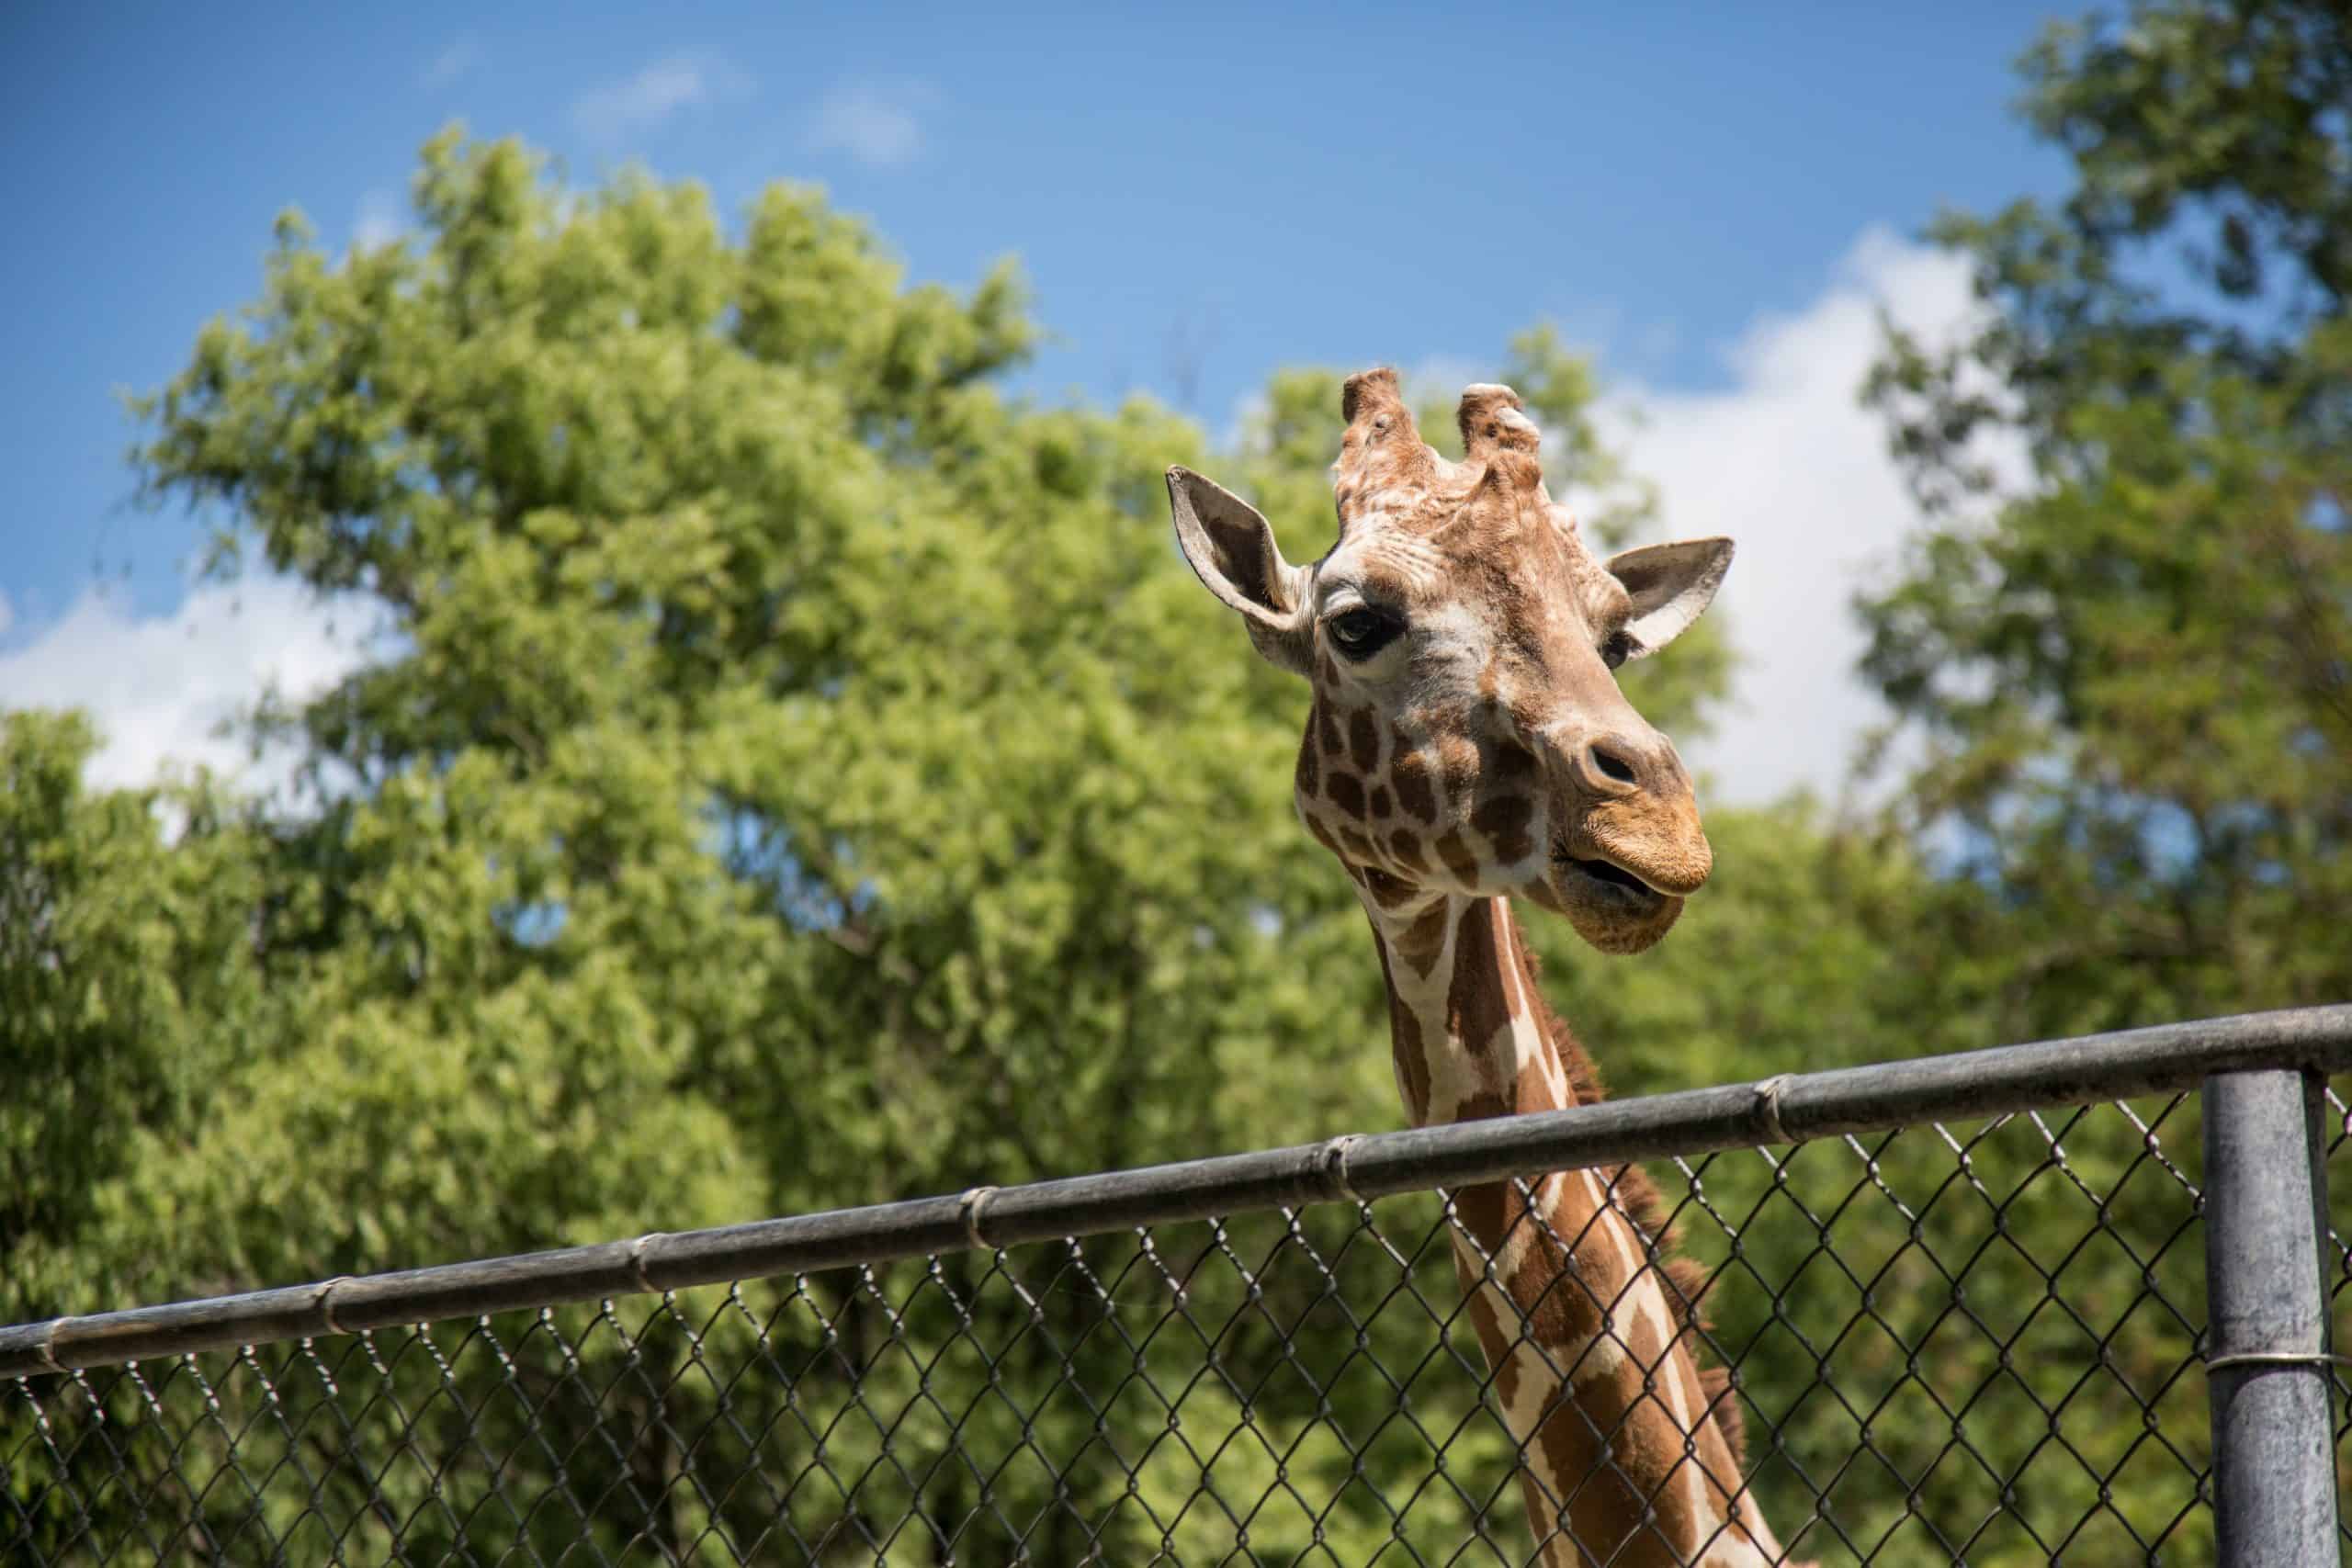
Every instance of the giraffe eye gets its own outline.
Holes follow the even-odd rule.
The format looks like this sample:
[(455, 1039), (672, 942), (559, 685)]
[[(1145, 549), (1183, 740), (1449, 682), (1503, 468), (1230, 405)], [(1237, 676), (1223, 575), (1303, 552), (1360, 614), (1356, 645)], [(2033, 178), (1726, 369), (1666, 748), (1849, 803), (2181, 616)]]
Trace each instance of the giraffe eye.
[(1329, 620), (1327, 626), (1332, 641), (1341, 653), (1353, 660), (1367, 658), (1393, 640), (1404, 629), (1401, 618), (1368, 607), (1359, 606), (1346, 611)]
[(1629, 635), (1622, 630), (1611, 635), (1603, 644), (1600, 650), (1603, 661), (1610, 670), (1616, 670), (1628, 660), (1634, 650), (1634, 644)]

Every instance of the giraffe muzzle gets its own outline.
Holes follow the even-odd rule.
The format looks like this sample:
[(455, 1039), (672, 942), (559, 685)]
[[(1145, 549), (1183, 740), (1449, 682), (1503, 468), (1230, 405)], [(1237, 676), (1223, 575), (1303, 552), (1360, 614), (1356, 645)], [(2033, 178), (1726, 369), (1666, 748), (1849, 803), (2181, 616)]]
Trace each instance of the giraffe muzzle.
[(1640, 953), (1657, 942), (1678, 920), (1685, 900), (1661, 890), (1615, 860), (1577, 852), (1578, 847), (1555, 838), (1550, 849), (1548, 874), (1539, 886), (1527, 890), (1537, 903), (1566, 918), (1580, 937), (1600, 952), (1618, 954)]
[(1550, 843), (1546, 902), (1568, 919), (1582, 938), (1600, 951), (1615, 953), (1639, 953), (1657, 943), (1679, 919), (1686, 897), (1704, 883), (1712, 868), (1712, 852), (1687, 795), (1678, 801), (1636, 795), (1568, 807)]
[[(1555, 836), (1554, 852), (1579, 861), (1599, 861), (1662, 897), (1685, 897), (1700, 889), (1713, 872), (1713, 854), (1691, 793), (1679, 768), (1660, 778), (1657, 787), (1565, 801), (1562, 826)], [(1609, 881), (1606, 872), (1594, 874)]]
[(1635, 903), (1653, 902), (1670, 896), (1655, 887), (1637, 874), (1607, 860), (1576, 856), (1556, 846), (1554, 852), (1555, 863), (1575, 874), (1633, 897)]

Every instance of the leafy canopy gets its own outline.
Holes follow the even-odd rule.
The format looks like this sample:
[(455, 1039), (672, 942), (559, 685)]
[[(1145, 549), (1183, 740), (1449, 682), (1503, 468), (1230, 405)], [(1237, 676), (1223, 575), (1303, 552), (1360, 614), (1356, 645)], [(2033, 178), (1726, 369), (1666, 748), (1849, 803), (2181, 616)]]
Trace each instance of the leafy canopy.
[[(369, 663), (316, 701), (265, 708), (254, 730), (302, 757), (308, 804), (237, 802), (211, 788), (90, 795), (76, 781), (91, 739), (78, 719), (11, 714), (0, 744), (10, 934), (0, 953), (9, 1047), (40, 1088), (2, 1122), (17, 1174), (0, 1269), (26, 1315), (507, 1252), (1295, 1141), (1396, 1121), (1377, 968), (1347, 885), (1292, 819), (1287, 795), (1304, 690), (1253, 658), (1172, 550), (1160, 474), (1172, 460), (1204, 465), (1256, 494), (1302, 558), (1328, 544), (1337, 375), (1284, 372), (1241, 449), (1209, 462), (1196, 429), (1142, 401), (1109, 412), (1012, 404), (991, 384), (1034, 333), (1008, 270), (963, 293), (907, 284), (868, 231), (804, 187), (772, 186), (730, 233), (696, 187), (631, 176), (584, 193), (559, 188), (522, 147), (447, 136), (424, 150), (413, 238), (334, 258), (284, 220), (254, 304), (201, 332), (185, 372), (141, 405), (147, 492), (220, 517), (216, 570), (253, 558), (374, 609)], [(1655, 508), (1596, 436), (1589, 370), (1541, 331), (1506, 367), (1563, 446), (1556, 479), (1588, 495), (1588, 525), (1617, 543)], [(1724, 645), (1693, 637), (1635, 695), (1663, 725), (1688, 727), (1723, 686)], [(1043, 1388), (1066, 1369), (1001, 1298), (976, 1332), (1012, 1343), (998, 1375)], [(1255, 1404), (1344, 1484), (1351, 1464), (1306, 1390)], [(1395, 1494), (1411, 1493), (1427, 1455), (1374, 1406), (1352, 1411)], [(1431, 1324), (1388, 1315), (1374, 1348), (1400, 1367), (1426, 1357)], [(1367, 1493), (1330, 1529), (1367, 1558), (1390, 1527)], [(1482, 1424), (1452, 1452), (1503, 1477), (1500, 1429)], [(1431, 1540), (1464, 1533), (1460, 1507), (1437, 1500), (1415, 1516)], [(794, 1395), (816, 1404), (889, 1393), (815, 1378)], [(737, 1416), (763, 1429), (782, 1389), (734, 1392)], [(1115, 1337), (1092, 1336), (1083, 1376), (1121, 1377)], [(1390, 1265), (1360, 1248), (1344, 1266), (1369, 1294)], [(1156, 1495), (1191, 1488), (1178, 1453), (1147, 1478)], [(1478, 1395), (1466, 1378), (1429, 1397), (1464, 1416)], [(1422, 1268), (1430, 1300), (1452, 1291), (1442, 1248)], [(1193, 1376), (1174, 1338), (1154, 1350), (1175, 1382)], [(1351, 1338), (1299, 1350), (1342, 1368)], [(1123, 1486), (1105, 1461), (1070, 1484)]]
[[(2177, 0), (2135, 6), (2128, 18), (2052, 28), (2025, 60), (2027, 117), (2075, 161), (2075, 186), (2054, 206), (2022, 200), (1990, 217), (1949, 214), (1934, 232), (1973, 263), (1982, 323), (1954, 345), (1893, 337), (1871, 385), (1932, 525), (1895, 581), (1862, 603), (1871, 638), (1866, 666), (1925, 749), (1903, 792), (1914, 825), (1939, 834), (1999, 899), (1998, 940), (2016, 953), (2007, 1028), (2039, 1033), (2344, 997), (2352, 987), (2344, 944), (2316, 939), (2352, 901), (2352, 14), (2336, 5)], [(2022, 450), (2028, 475), (2003, 486), (1988, 453)]]
[[(1301, 689), (1253, 658), (1170, 548), (1159, 474), (1181, 460), (1254, 496), (1296, 559), (1328, 543), (1336, 375), (1281, 371), (1239, 450), (1208, 455), (1199, 431), (1141, 400), (1112, 412), (1012, 403), (994, 385), (1035, 332), (1010, 270), (960, 292), (907, 282), (870, 232), (807, 188), (773, 186), (731, 230), (691, 184), (560, 188), (523, 148), (448, 135), (424, 151), (413, 238), (336, 259), (288, 220), (253, 305), (201, 333), (185, 372), (141, 406), (148, 491), (222, 516), (218, 569), (250, 556), (380, 611), (372, 661), (321, 700), (261, 715), (319, 788), (299, 811), (189, 789), (86, 792), (81, 721), (29, 712), (0, 717), (0, 1046), (28, 1089), (0, 1111), (0, 1278), (23, 1315), (591, 1240), (1278, 1143), (1396, 1122), (1376, 966), (1345, 885), (1289, 818)], [(1890, 824), (1836, 824), (1802, 807), (1709, 814), (1721, 869), (1668, 943), (1635, 961), (1601, 961), (1539, 921), (1553, 996), (1625, 1091), (2347, 992), (2343, 944), (2312, 940), (2347, 904), (2346, 257), (2346, 23), (2335, 7), (2176, 3), (2051, 37), (2029, 58), (2028, 115), (2076, 160), (2074, 193), (1939, 228), (1976, 262), (1984, 319), (1956, 347), (1894, 339), (1873, 387), (1931, 523), (1900, 578), (1868, 601), (1870, 670), (1920, 742)], [(1994, 1387), (2009, 1348), (1951, 1331), (1950, 1286), (1912, 1235), (1825, 1165), (1772, 1181), (1730, 1160), (1706, 1169), (1707, 1202), (1748, 1222), (1711, 1305), (1791, 1452), (1826, 1474), (1860, 1439), (1770, 1319), (1774, 1291), (1825, 1344), (1857, 1318), (1791, 1193), (1839, 1219), (1838, 1255), (1888, 1259), (1874, 1317), (1918, 1388)], [(1268, 1389), (1248, 1419), (1347, 1503), (1323, 1523), (1341, 1561), (1370, 1560), (1392, 1531), (1374, 1495), (1416, 1495), (1429, 1458), (1380, 1396), (1335, 1411)], [(1553, 475), (1606, 541), (1657, 525), (1657, 502), (1597, 436), (1589, 367), (1538, 330), (1502, 366), (1561, 448)], [(1871, 1442), (1935, 1486), (1857, 1472), (1836, 1502), (1867, 1540), (1915, 1516), (1965, 1535), (1983, 1514), (1937, 1470), (1950, 1422), (1886, 1408)], [(2183, 1363), (2185, 1334), (2134, 1332), (2141, 1364), (2080, 1380), (2057, 1313), (2019, 1366), (2045, 1404), (2137, 1414), (2119, 1379)], [(2041, 1303), (2026, 1252), (2086, 1223), (2028, 1172), (1999, 1222), (2030, 1245), (1969, 1252), (1972, 1300)], [(1722, 694), (1729, 653), (1707, 622), (1628, 685), (1662, 728), (1686, 734)], [(1115, 1338), (1065, 1321), (1068, 1369), (1009, 1311), (979, 1324), (1012, 1385), (1125, 1377)], [(1873, 1151), (1893, 1188), (1946, 1191), (1950, 1156), (1924, 1135)], [(2139, 1264), (2086, 1248), (2067, 1268), (2082, 1301), (2140, 1301)], [(1083, 1412), (1044, 1409), (1005, 1440), (1099, 1454)], [(1340, 1332), (1229, 1348), (1337, 1370), (1359, 1352)], [(1366, 1332), (1382, 1365), (1419, 1365), (1432, 1325), (1384, 1314)], [(1162, 1456), (1139, 1484), (1171, 1509), (1198, 1478), (1139, 1428), (1113, 1440)], [(2068, 1135), (2077, 1169), (2130, 1171), (2143, 1151), (2085, 1128)], [(2172, 1301), (2198, 1300), (2194, 1258), (2137, 1235)], [(1332, 1247), (1347, 1300), (1384, 1300), (1390, 1266)], [(2173, 1529), (2174, 1492), (2125, 1477), (2115, 1507)], [(1502, 1478), (1499, 1436), (1473, 1422), (1448, 1462)], [(1981, 458), (1992, 435), (2026, 452), (2030, 483), (1997, 491)], [(2040, 1440), (1988, 1416), (1971, 1438), (2007, 1467)], [(1462, 1509), (1434, 1489), (1413, 1538), (1460, 1544)], [(1442, 1427), (1478, 1397), (1467, 1376), (1414, 1393)], [(992, 1506), (1045, 1509), (1051, 1478), (1006, 1476)], [(964, 1409), (985, 1376), (944, 1364), (927, 1397)], [(955, 1434), (913, 1424), (899, 1439), (916, 1474)], [(729, 1396), (755, 1431), (781, 1394), (748, 1378)], [(1125, 1477), (1073, 1462), (1076, 1495), (1114, 1496)], [(1379, 1434), (1353, 1486), (1339, 1429)], [(859, 1395), (817, 1378), (796, 1393), (821, 1412)], [(854, 1324), (855, 1292), (819, 1280), (810, 1295)], [(1442, 1255), (1417, 1281), (1432, 1302), (1453, 1290)], [(904, 1367), (866, 1393), (913, 1399)]]

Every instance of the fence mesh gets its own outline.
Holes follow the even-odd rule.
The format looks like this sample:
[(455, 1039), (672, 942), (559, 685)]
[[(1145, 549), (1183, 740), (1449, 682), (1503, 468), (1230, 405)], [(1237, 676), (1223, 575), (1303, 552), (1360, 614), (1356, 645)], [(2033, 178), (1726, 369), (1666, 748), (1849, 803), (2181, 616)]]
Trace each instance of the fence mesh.
[[(1452, 1200), (1427, 1192), (458, 1321), (0, 1382), (0, 1529), (27, 1562), (687, 1563), (1521, 1563), (1535, 1560), (1516, 1462), (1453, 1271)], [(1657, 1163), (1683, 1253), (1702, 1264), (1712, 1358), (1735, 1368), (1748, 1433), (1747, 1480), (1792, 1556), (1827, 1563), (2211, 1562), (2196, 1098), (2183, 1095)], [(2345, 1104), (2330, 1096), (2329, 1158), (2344, 1193)], [(2335, 1303), (2352, 1282), (2340, 1220), (2330, 1246)]]

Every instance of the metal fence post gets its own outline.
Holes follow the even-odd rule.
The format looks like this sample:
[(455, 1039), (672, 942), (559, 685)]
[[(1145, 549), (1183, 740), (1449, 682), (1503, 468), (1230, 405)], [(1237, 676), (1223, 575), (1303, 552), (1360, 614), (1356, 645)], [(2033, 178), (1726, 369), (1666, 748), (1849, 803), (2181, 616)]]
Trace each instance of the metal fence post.
[(2225, 1568), (2334, 1568), (2338, 1557), (2325, 1314), (2315, 1217), (2324, 1202), (2324, 1167), (2311, 1156), (2311, 1133), (2321, 1081), (2289, 1069), (2217, 1074), (2203, 1088), (2206, 1258), (2210, 1317), (2207, 1357), (2219, 1562)]

